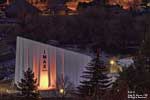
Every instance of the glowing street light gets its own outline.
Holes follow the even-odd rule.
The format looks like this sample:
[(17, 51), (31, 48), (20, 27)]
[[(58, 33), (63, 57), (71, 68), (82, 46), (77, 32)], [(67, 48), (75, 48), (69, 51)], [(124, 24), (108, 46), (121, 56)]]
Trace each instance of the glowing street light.
[(110, 64), (113, 65), (115, 64), (115, 61), (114, 60), (110, 60)]
[(116, 59), (112, 59), (109, 61), (110, 67), (110, 73), (118, 73), (123, 71), (121, 66), (118, 64), (117, 63)]
[(62, 94), (64, 94), (64, 89), (60, 89), (59, 92)]

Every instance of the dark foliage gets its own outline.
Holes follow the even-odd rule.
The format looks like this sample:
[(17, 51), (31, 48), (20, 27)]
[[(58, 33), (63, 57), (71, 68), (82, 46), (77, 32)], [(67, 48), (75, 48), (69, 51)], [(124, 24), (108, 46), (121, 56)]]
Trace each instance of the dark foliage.
[(27, 68), (29, 69), (25, 72), (24, 73), (24, 78), (20, 80), (22, 81), (20, 82), (18, 82), (18, 90), (21, 92), (22, 96), (27, 97), (36, 97), (34, 98), (38, 97), (38, 94), (36, 82), (38, 80), (34, 79), (34, 74), (30, 68)]
[(112, 81), (111, 83), (110, 80), (111, 82), (110, 77), (108, 77), (106, 73), (107, 73), (108, 70), (107, 70), (106, 66), (102, 60), (101, 61), (98, 53), (97, 56), (88, 64), (88, 68), (87, 66), (85, 71), (84, 71), (82, 76), (81, 76), (84, 80), (80, 82), (81, 84), (78, 88), (79, 95), (83, 96), (81, 97), (85, 97), (87, 96), (91, 97), (95, 100), (99, 99), (104, 94), (105, 90), (107, 90), (110, 85), (112, 85)]
[(134, 64), (128, 68), (124, 70), (125, 71), (121, 73), (121, 79), (127, 81), (128, 85), (129, 85), (129, 89), (133, 90), (140, 93), (146, 93), (150, 94), (150, 85), (149, 87), (150, 81), (150, 34), (148, 33), (146, 33), (145, 36), (146, 36), (145, 39), (144, 39), (140, 49), (139, 52), (135, 58), (134, 56)]
[(150, 16), (149, 14), (137, 15), (133, 15), (131, 12), (125, 11), (118, 7), (107, 7), (107, 10), (103, 7), (91, 6), (93, 7), (88, 7), (81, 12), (80, 11), (78, 15), (70, 16), (61, 16), (57, 15), (49, 16), (37, 16), (25, 17), (23, 21), (22, 18), (16, 26), (14, 30), (13, 28), (9, 35), (9, 36), (14, 38), (15, 41), (15, 36), (19, 35), (22, 36), (36, 40), (39, 40), (43, 42), (47, 42), (49, 40), (57, 40), (62, 44), (68, 44), (72, 45), (75, 44), (79, 47), (81, 48), (85, 48), (87, 47), (92, 48), (96, 43), (96, 47), (99, 47), (104, 49), (105, 51), (113, 53), (130, 53), (135, 54), (138, 50), (138, 48), (143, 39), (144, 35), (143, 33), (145, 29), (145, 22), (149, 23), (149, 21), (148, 17)]

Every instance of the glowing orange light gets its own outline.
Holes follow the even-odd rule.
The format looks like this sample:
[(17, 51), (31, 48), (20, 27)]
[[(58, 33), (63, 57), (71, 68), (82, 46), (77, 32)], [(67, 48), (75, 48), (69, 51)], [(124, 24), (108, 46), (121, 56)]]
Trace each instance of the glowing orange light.
[(38, 89), (41, 90), (49, 90), (57, 88), (56, 87), (56, 52), (54, 49), (51, 54), (50, 59), (46, 59), (46, 62), (51, 62), (50, 63), (50, 65), (47, 63), (46, 64), (46, 69), (43, 70), (43, 64), (44, 66), (43, 61), (44, 61), (42, 57), (41, 57), (40, 72), (40, 76), (39, 74), (40, 78), (39, 81), (39, 85)]
[[(42, 58), (45, 57), (46, 54), (44, 49), (44, 53), (44, 54), (40, 56), (42, 56), (40, 62), (41, 60), (40, 65), (40, 77), (39, 86), (39, 90), (47, 90), (49, 87), (49, 81), (50, 83), (49, 79), (48, 70), (47, 67), (48, 69), (48, 63), (44, 64), (46, 63), (42, 63), (44, 62), (48, 62), (48, 59)], [(47, 57), (46, 56), (46, 58), (47, 58)], [(45, 67), (44, 68), (44, 66), (45, 66)]]
[(43, 89), (41, 90), (46, 89), (50, 86), (47, 85), (49, 85), (48, 74), (46, 70), (44, 73), (44, 70), (41, 74), (40, 81), (39, 89)]
[(66, 5), (68, 9), (75, 11), (77, 10), (78, 2), (67, 2)]
[(51, 70), (50, 76), (50, 80), (51, 84), (50, 84), (52, 88), (56, 88), (56, 51), (54, 50), (50, 57), (51, 60), (50, 63), (51, 61), (50, 66), (50, 72)]
[(108, 4), (113, 5), (120, 5), (123, 9), (127, 10), (131, 8), (131, 7), (135, 7), (135, 9), (139, 9), (142, 2), (142, 0), (108, 0)]
[[(38, 77), (38, 73), (37, 62), (36, 55), (35, 57), (36, 53), (33, 57), (33, 66), (34, 78), (37, 79), (37, 85), (38, 83), (38, 79), (39, 81)], [(35, 53), (35, 52), (34, 51), (34, 53)], [(27, 58), (27, 60), (28, 60), (28, 59)]]

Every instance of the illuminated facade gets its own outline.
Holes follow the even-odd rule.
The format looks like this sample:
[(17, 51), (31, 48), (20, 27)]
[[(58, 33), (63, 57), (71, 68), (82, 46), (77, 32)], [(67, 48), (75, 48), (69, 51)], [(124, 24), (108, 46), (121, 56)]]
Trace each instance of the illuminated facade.
[(29, 3), (37, 8), (42, 11), (47, 10), (48, 6), (48, 0), (27, 0)]
[[(27, 1), (32, 5), (42, 11), (49, 9), (48, 8), (48, 4), (49, 0), (25, 0)], [(79, 3), (80, 2), (84, 2), (88, 3), (94, 1), (92, 0), (72, 0), (66, 3), (67, 8), (74, 11), (75, 10), (76, 10)], [(9, 5), (15, 0), (6, 0), (6, 3), (2, 5), (5, 5), (3, 6)]]
[[(16, 62), (15, 73), (15, 82), (17, 85), (17, 82), (21, 80), (23, 77), (23, 71), (28, 70), (26, 69), (31, 68), (33, 71), (37, 80), (38, 89), (41, 90), (47, 90), (56, 89), (56, 81), (59, 79), (65, 80), (64, 79), (66, 76), (72, 84), (73, 83), (76, 88), (80, 82), (80, 77), (84, 68), (91, 59), (92, 58), (86, 55), (71, 51), (60, 48), (45, 44), (34, 41), (27, 39), (19, 37), (17, 39)], [(64, 83), (60, 83), (58, 84), (62, 84)]]
[(108, 4), (113, 5), (119, 5), (124, 9), (131, 9), (129, 8), (139, 9), (140, 5), (142, 2), (142, 0), (108, 0)]
[(73, 10), (71, 11), (76, 11), (78, 7), (78, 4), (81, 2), (89, 3), (93, 1), (94, 0), (73, 0), (66, 3), (68, 9)]
[[(42, 11), (49, 9), (48, 8), (48, 0), (25, 0), (35, 7)], [(1, 6), (3, 6), (4, 7), (9, 5), (13, 3), (12, 2), (16, 1), (14, 0), (6, 0), (6, 2), (5, 3), (0, 5)]]
[[(142, 0), (106, 0), (107, 3), (111, 5), (119, 5), (124, 9), (128, 9), (132, 8), (137, 9), (141, 9), (139, 8), (142, 2)], [(49, 1), (47, 0), (25, 0), (27, 1), (32, 5), (42, 11), (44, 11), (48, 9), (48, 5)], [(66, 2), (66, 4), (67, 8), (73, 11), (76, 11), (78, 7), (78, 4), (81, 2), (89, 3), (93, 1), (94, 0), (72, 0), (68, 2)], [(11, 4), (14, 0), (6, 0), (6, 3), (3, 5), (7, 5)]]

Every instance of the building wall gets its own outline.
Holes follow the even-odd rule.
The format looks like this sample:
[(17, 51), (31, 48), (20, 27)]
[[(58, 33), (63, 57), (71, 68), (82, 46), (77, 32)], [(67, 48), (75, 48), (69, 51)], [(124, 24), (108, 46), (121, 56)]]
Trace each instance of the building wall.
[(19, 37), (17, 39), (17, 45), (16, 58), (15, 77), (15, 82), (17, 85), (17, 82), (21, 80), (22, 77), (23, 79), (23, 71), (27, 70), (28, 67), (32, 69), (35, 74), (35, 78), (37, 78), (38, 82), (37, 82), (39, 90), (43, 90), (54, 89), (56, 88), (56, 82), (60, 79), (62, 80), (60, 84), (63, 84), (64, 79), (65, 80), (66, 76), (72, 84), (73, 83), (75, 87), (78, 86), (81, 79), (80, 77), (84, 69), (84, 68), (91, 59), (89, 56), (71, 51), (45, 44), (34, 41), (27, 39)]

